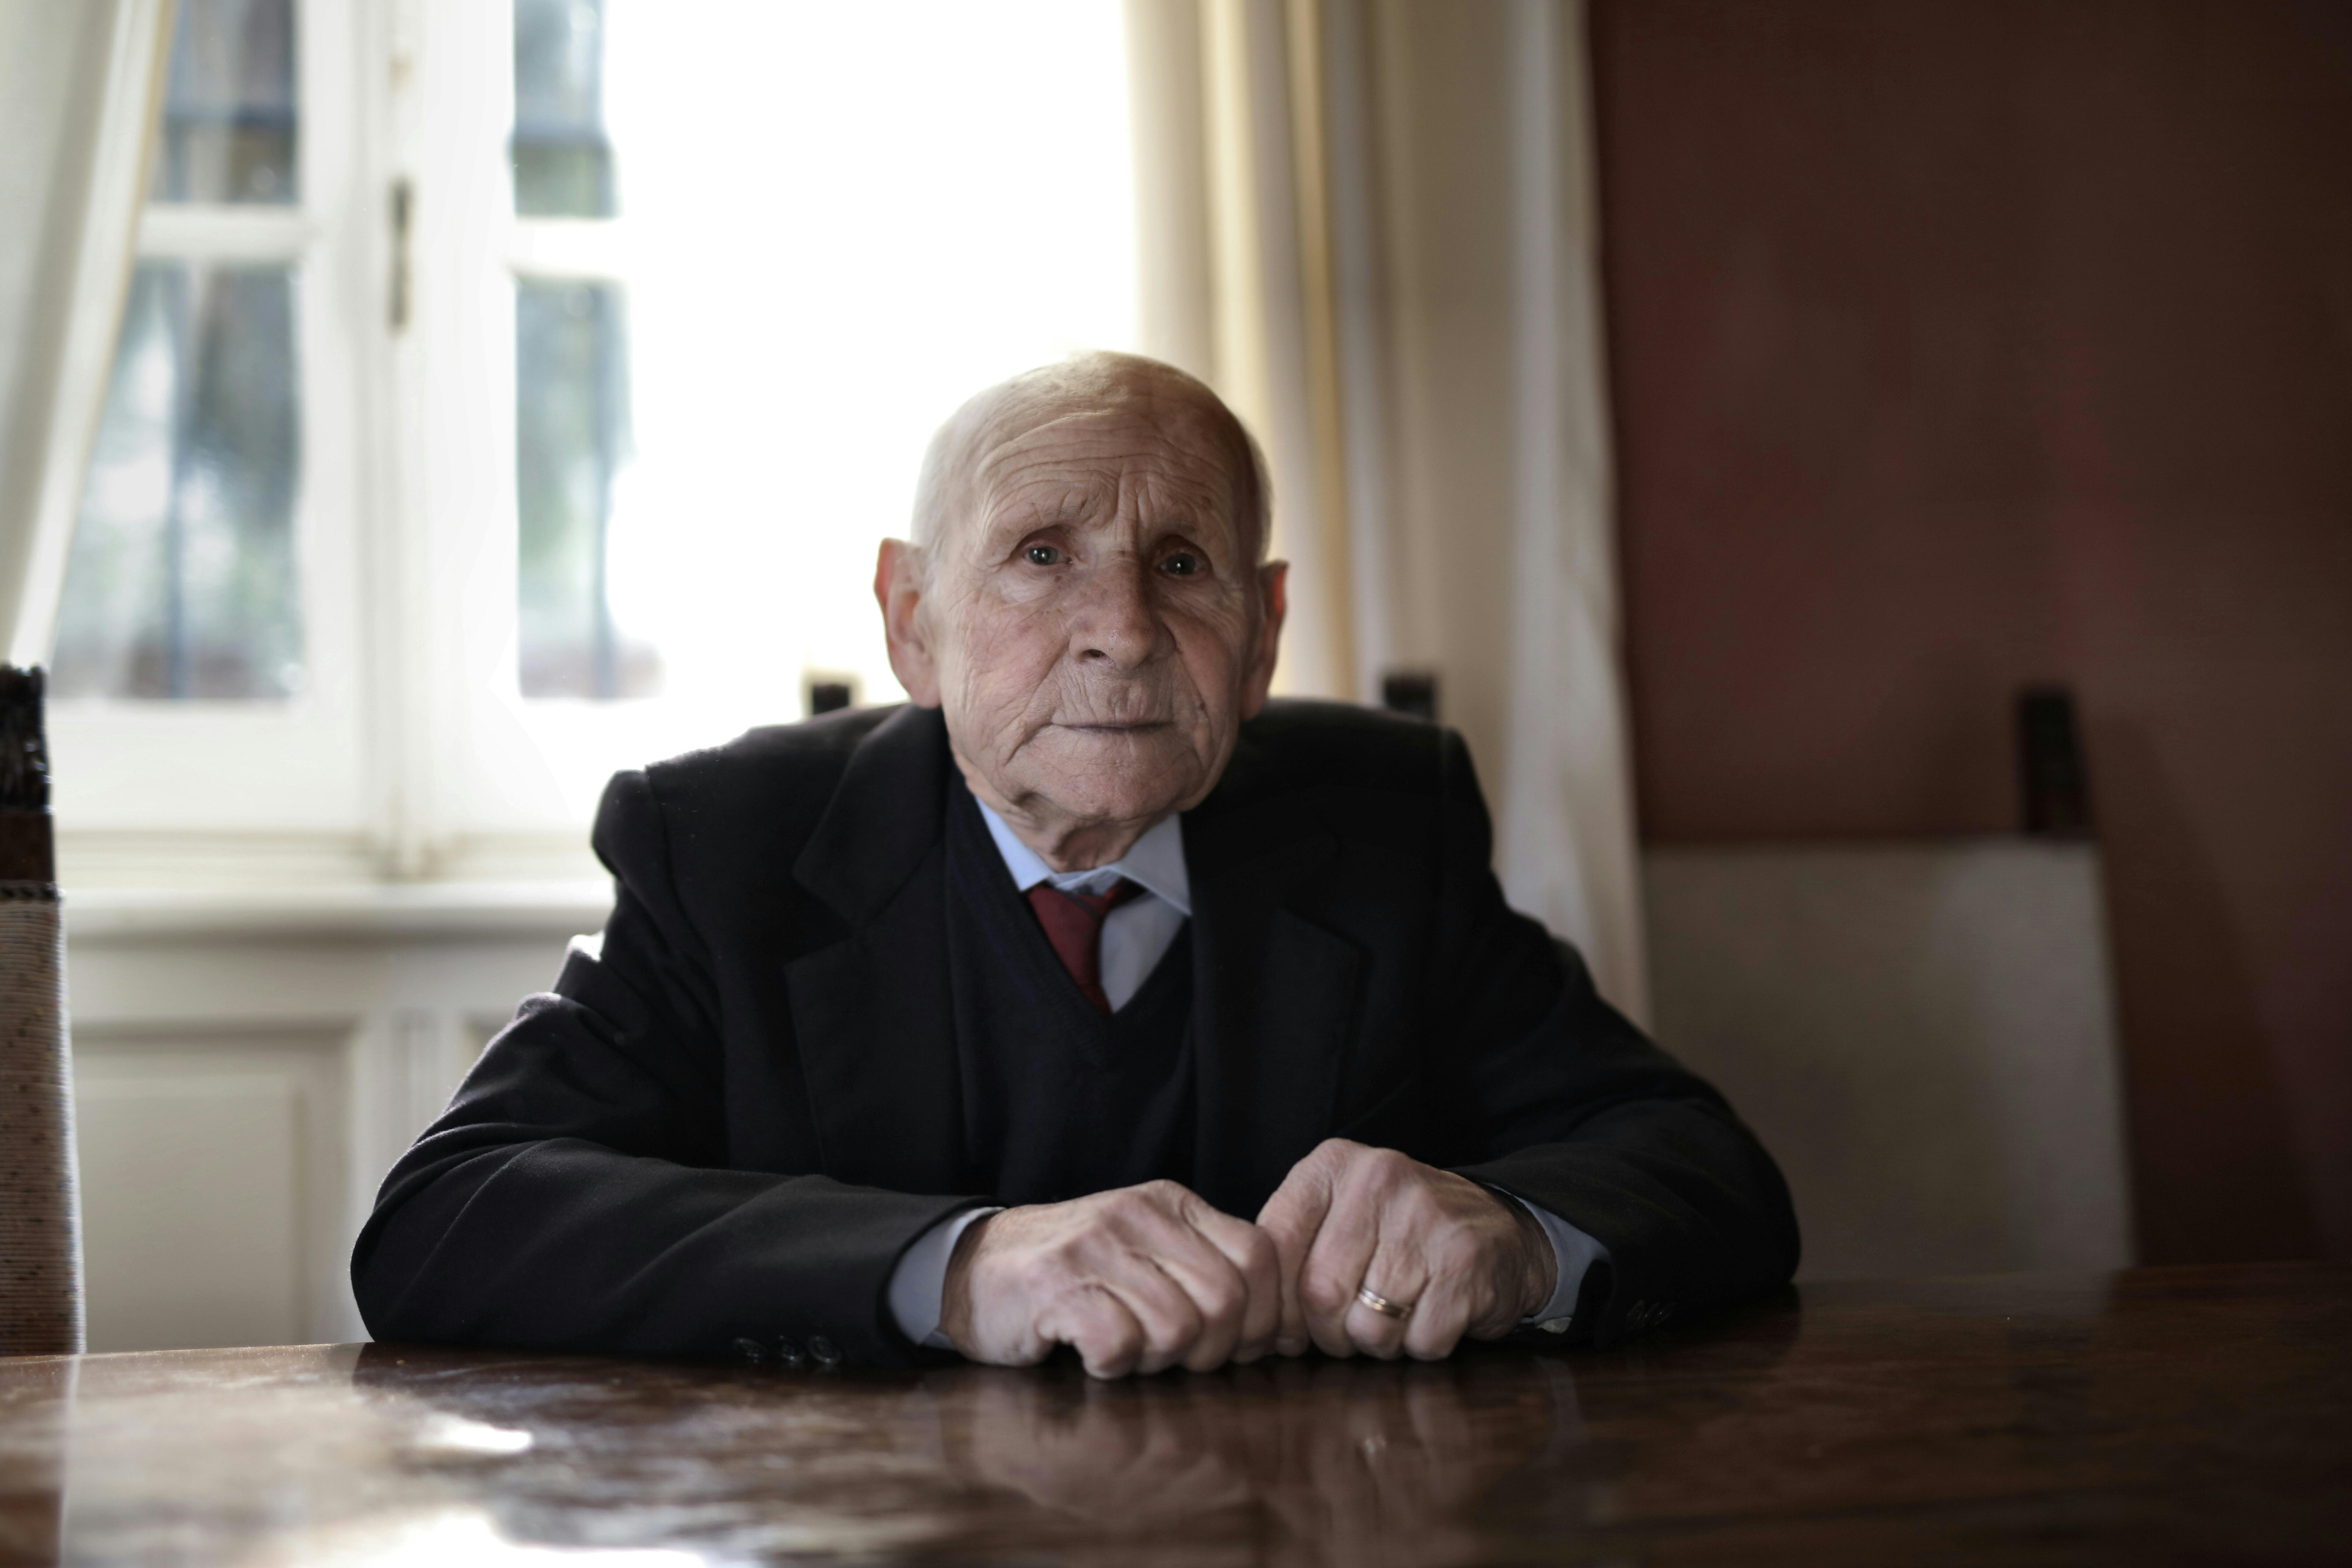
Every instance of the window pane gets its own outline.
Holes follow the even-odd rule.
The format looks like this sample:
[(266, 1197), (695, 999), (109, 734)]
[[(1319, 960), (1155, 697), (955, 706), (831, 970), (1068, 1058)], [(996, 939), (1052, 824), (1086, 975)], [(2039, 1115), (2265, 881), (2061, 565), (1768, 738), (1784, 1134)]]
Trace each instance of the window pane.
[(152, 259), (139, 265), (129, 294), (108, 401), (90, 464), (68, 563), (52, 665), (58, 697), (265, 700), (290, 697), (301, 687), (303, 653), (294, 527), (300, 444), (291, 269), (284, 266), (233, 266)]
[(630, 434), (622, 293), (614, 284), (525, 280), (517, 286), (518, 455), (520, 547), (519, 594), (520, 684), (525, 697), (625, 698), (654, 695), (660, 686), (661, 666), (656, 651), (615, 625), (610, 592), (611, 522), (615, 484), (629, 456)]
[(611, 152), (603, 125), (604, 10), (601, 0), (514, 0), (515, 115), (511, 151), (516, 213), (524, 216), (608, 217), (614, 212)]
[(298, 199), (296, 60), (292, 0), (181, 0), (150, 197), (173, 202), (286, 205)]

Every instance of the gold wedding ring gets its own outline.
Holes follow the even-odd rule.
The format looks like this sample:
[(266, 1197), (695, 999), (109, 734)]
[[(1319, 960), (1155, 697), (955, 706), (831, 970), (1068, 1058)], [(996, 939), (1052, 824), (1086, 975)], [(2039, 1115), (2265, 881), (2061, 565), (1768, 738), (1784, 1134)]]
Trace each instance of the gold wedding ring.
[(1361, 1304), (1377, 1313), (1392, 1319), (1401, 1320), (1408, 1318), (1412, 1310), (1412, 1305), (1395, 1302), (1373, 1291), (1368, 1287), (1360, 1286), (1355, 1297)]

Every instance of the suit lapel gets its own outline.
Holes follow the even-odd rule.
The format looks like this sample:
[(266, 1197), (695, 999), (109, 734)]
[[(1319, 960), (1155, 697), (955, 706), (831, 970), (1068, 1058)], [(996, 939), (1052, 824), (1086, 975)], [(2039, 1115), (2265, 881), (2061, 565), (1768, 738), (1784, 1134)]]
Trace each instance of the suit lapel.
[(907, 707), (877, 725), (854, 751), (825, 813), (794, 867), (795, 879), (837, 913), (846, 928), (843, 940), (798, 958), (787, 969), (793, 1020), (825, 1170), (840, 1180), (919, 1193), (953, 1193), (961, 1185), (961, 1113), (946, 952), (942, 807), (950, 758), (943, 722), (936, 710)]
[(1277, 804), (1256, 805), (1222, 801), (1216, 796), (1185, 819), (1187, 859), (1194, 902), (1196, 1061), (1199, 1111), (1193, 1181), (1201, 1194), (1228, 1212), (1251, 1219), (1292, 1165), (1319, 1142), (1331, 1125), (1337, 1081), (1355, 1018), (1360, 956), (1353, 943), (1324, 928), (1297, 907), (1316, 872), (1338, 846), (1318, 822)]

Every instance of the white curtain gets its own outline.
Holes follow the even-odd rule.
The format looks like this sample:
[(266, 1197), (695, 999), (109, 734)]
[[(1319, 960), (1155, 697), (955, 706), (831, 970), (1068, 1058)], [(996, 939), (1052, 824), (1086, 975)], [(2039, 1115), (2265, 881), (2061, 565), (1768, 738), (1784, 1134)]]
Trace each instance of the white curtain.
[(46, 661), (87, 458), (103, 405), (123, 297), (134, 256), (148, 153), (171, 37), (173, 0), (0, 0), (0, 652), (20, 666)]
[(1371, 700), (1385, 671), (1436, 673), (1444, 718), (1467, 735), (1498, 817), (1497, 868), (1514, 902), (1578, 944), (1610, 998), (1638, 1018), (1648, 1011), (1618, 613), (1583, 6), (1576, 0), (1128, 0), (1136, 106), (1145, 346), (1216, 385), (1266, 445), (1276, 500), (1275, 549), (1294, 566), (1281, 690)]

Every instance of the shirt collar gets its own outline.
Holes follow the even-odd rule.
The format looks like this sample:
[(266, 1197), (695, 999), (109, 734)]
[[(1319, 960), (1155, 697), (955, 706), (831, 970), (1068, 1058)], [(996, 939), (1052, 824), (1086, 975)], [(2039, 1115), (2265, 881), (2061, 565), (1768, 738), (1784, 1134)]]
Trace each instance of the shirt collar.
[(1064, 890), (1099, 891), (1119, 876), (1135, 882), (1189, 917), (1192, 913), (1180, 816), (1171, 815), (1144, 834), (1121, 858), (1107, 866), (1086, 871), (1055, 874), (1036, 852), (1020, 839), (1000, 816), (975, 795), (974, 799), (1016, 887), (1024, 893), (1039, 882), (1048, 882)]

